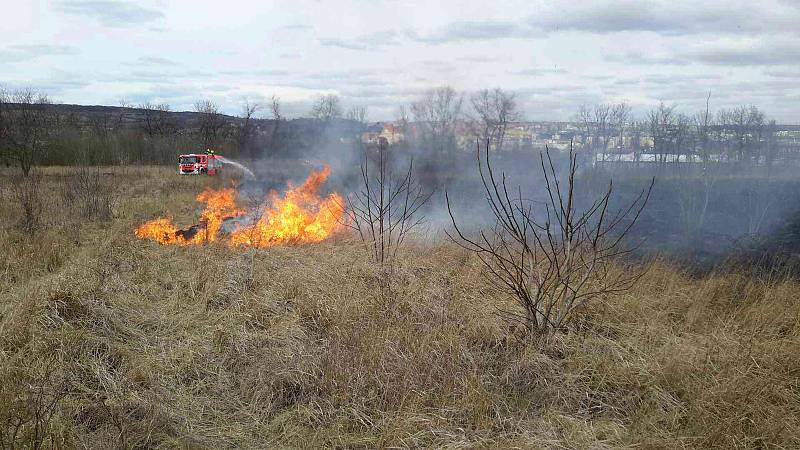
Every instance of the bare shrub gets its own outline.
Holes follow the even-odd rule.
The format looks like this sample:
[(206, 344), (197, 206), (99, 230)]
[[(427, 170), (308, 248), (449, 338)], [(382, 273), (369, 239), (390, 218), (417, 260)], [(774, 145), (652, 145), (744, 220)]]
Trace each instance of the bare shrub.
[(67, 383), (58, 372), (59, 362), (52, 357), (43, 362), (21, 367), (8, 361), (4, 371), (0, 371), (3, 381), (0, 385), (0, 448), (23, 448), (40, 449), (49, 443), (51, 447), (56, 447), (54, 438), (51, 434), (51, 422), (62, 400), (68, 394)]
[(654, 181), (631, 204), (614, 214), (609, 211), (613, 188), (611, 181), (605, 193), (584, 208), (579, 208), (575, 197), (577, 160), (574, 150), (570, 150), (566, 186), (560, 181), (549, 150), (540, 155), (541, 167), (545, 182), (545, 197), (543, 210), (535, 214), (533, 202), (523, 195), (521, 188), (509, 189), (504, 172), (497, 177), (491, 167), (488, 144), (483, 159), (479, 146), (477, 156), (479, 172), (490, 210), (497, 222), (492, 229), (480, 231), (477, 237), (469, 237), (458, 225), (447, 198), (448, 210), (456, 233), (447, 233), (454, 242), (477, 255), (493, 278), (512, 293), (523, 312), (500, 310), (505, 318), (523, 324), (529, 331), (546, 335), (567, 325), (574, 311), (596, 298), (619, 293), (630, 288), (643, 273), (642, 269), (627, 268), (622, 270), (616, 266), (617, 258), (633, 250), (624, 243), (625, 236), (636, 221), (648, 200)]
[(12, 189), (15, 200), (21, 210), (21, 215), (19, 219), (19, 226), (27, 233), (33, 234), (42, 227), (42, 223), (43, 199), (41, 193), (41, 175), (34, 171), (32, 171), (29, 176), (22, 176), (16, 177), (12, 185)]
[(364, 159), (361, 165), (361, 188), (346, 199), (344, 224), (357, 232), (361, 240), (371, 253), (373, 260), (381, 265), (388, 263), (394, 257), (410, 231), (422, 223), (425, 217), (419, 211), (431, 197), (432, 192), (426, 192), (413, 176), (413, 160), (409, 161), (407, 170), (401, 173), (394, 171), (385, 145), (380, 144), (377, 153), (377, 162), (375, 168), (370, 162), (369, 153), (365, 151)]
[(112, 218), (113, 189), (104, 181), (99, 167), (79, 166), (74, 174), (66, 179), (62, 188), (62, 198), (66, 205), (76, 205), (81, 218), (92, 220), (108, 220)]

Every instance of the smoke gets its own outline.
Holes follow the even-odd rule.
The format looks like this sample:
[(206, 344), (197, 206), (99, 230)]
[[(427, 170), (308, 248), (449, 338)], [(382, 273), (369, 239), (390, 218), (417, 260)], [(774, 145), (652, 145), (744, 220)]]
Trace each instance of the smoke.
[[(579, 209), (592, 204), (608, 187), (609, 181), (613, 180), (612, 213), (630, 203), (647, 185), (652, 176), (656, 176), (656, 184), (649, 202), (637, 224), (630, 232), (631, 239), (641, 243), (640, 252), (691, 256), (719, 262), (744, 241), (767, 237), (781, 229), (787, 218), (800, 209), (800, 179), (787, 167), (783, 172), (777, 164), (769, 171), (762, 165), (722, 164), (712, 169), (702, 169), (698, 164), (603, 164), (595, 164), (589, 156), (579, 158), (575, 201)], [(415, 180), (433, 195), (421, 212), (426, 218), (418, 233), (441, 237), (443, 231), (453, 229), (445, 192), (450, 200), (449, 207), (462, 229), (473, 232), (493, 226), (496, 219), (487, 205), (476, 158), (478, 143), (460, 142), (455, 149), (435, 151), (421, 139), (412, 137), (387, 148), (393, 173), (403, 175), (412, 163)], [(332, 171), (325, 189), (339, 192), (346, 196), (363, 189), (361, 166), (376, 154), (376, 144), (363, 144), (357, 137), (365, 126), (352, 121), (334, 120), (324, 126), (307, 121), (283, 128), (291, 136), (279, 152), (265, 150), (266, 156), (250, 164), (256, 177), (244, 183), (244, 194), (256, 196), (272, 189), (282, 190), (289, 183), (299, 183), (310, 171), (330, 164)], [(542, 214), (547, 198), (539, 149), (507, 147), (501, 152), (491, 152), (491, 161), (497, 183), (504, 180), (510, 190)], [(566, 184), (568, 151), (552, 149), (551, 153), (561, 184)]]
[(220, 227), (220, 231), (223, 235), (232, 233), (237, 230), (244, 229), (248, 229), (254, 226), (254, 225), (261, 217), (263, 213), (264, 207), (262, 206), (243, 215), (223, 219)]
[(248, 175), (250, 178), (255, 179), (255, 174), (248, 168), (242, 164), (227, 158), (218, 155), (217, 159), (224, 164), (232, 165), (232, 166), (236, 167)]

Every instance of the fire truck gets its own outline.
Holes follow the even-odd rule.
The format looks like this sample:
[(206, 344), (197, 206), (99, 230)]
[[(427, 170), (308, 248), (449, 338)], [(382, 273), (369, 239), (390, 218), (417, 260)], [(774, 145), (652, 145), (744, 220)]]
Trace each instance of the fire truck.
[(179, 168), (178, 173), (182, 175), (203, 174), (212, 175), (216, 175), (220, 173), (220, 169), (222, 165), (221, 156), (216, 155), (213, 150), (209, 149), (204, 153), (197, 153), (183, 154), (179, 155)]

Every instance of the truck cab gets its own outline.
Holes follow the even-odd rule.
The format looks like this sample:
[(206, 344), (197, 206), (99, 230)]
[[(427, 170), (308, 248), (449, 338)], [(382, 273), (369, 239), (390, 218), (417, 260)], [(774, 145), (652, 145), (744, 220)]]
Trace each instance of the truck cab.
[(221, 163), (218, 156), (213, 154), (198, 154), (193, 153), (189, 154), (183, 154), (179, 155), (179, 174), (184, 175), (201, 174), (214, 175), (219, 174)]

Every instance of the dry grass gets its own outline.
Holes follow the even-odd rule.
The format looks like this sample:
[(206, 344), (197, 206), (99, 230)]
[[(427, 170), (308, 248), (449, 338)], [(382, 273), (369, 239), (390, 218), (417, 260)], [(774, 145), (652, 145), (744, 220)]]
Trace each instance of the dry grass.
[[(45, 206), (43, 229), (32, 238), (16, 226), (19, 213), (9, 193), (9, 177), (2, 175), (0, 213), (0, 427), (35, 417), (40, 404), (58, 403), (35, 439), (33, 420), (20, 427), (16, 443), (23, 446), (106, 448), (375, 448), (379, 447), (514, 448), (800, 448), (800, 308), (798, 283), (784, 279), (768, 282), (730, 274), (691, 280), (672, 267), (655, 262), (633, 292), (598, 304), (581, 314), (578, 328), (545, 344), (520, 340), (494, 313), (493, 305), (510, 300), (485, 282), (476, 260), (448, 243), (416, 243), (403, 250), (389, 282), (359, 245), (342, 236), (325, 244), (251, 251), (215, 247), (175, 248), (134, 240), (130, 229), (143, 220), (167, 212), (188, 223), (195, 213), (193, 197), (210, 178), (179, 178), (169, 169), (136, 170), (102, 169), (115, 187), (112, 221), (87, 222), (53, 198)], [(70, 174), (68, 170), (44, 170), (44, 192)]]

